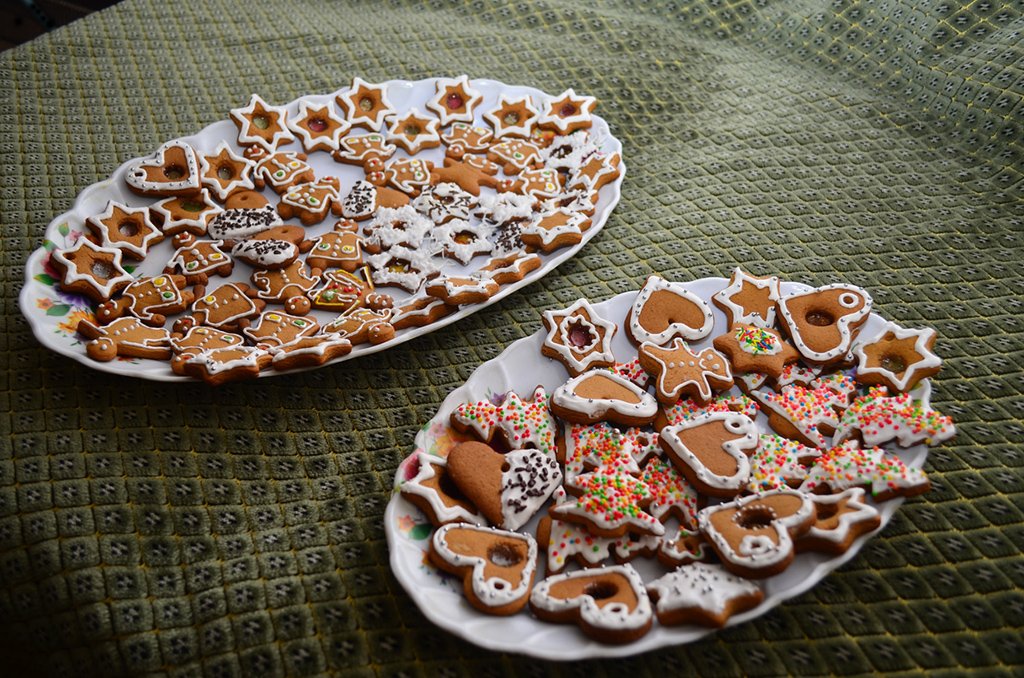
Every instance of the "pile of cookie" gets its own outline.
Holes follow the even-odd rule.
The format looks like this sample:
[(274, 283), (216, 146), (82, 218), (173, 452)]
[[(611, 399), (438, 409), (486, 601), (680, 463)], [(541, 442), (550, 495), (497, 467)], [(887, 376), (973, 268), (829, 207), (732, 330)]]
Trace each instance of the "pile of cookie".
[[(356, 343), (387, 343), (402, 329), (427, 325), (467, 304), (481, 303), (542, 265), (542, 255), (582, 242), (603, 188), (622, 174), (619, 154), (604, 152), (591, 132), (595, 99), (570, 90), (544, 100), (503, 94), (485, 111), (482, 94), (464, 77), (436, 79), (433, 94), (423, 105), (400, 113), (389, 101), (387, 84), (370, 84), (359, 78), (327, 100), (299, 99), (297, 112), (286, 106), (271, 106), (255, 93), (247, 105), (230, 111), (238, 136), (204, 151), (181, 139), (165, 143), (151, 156), (127, 165), (122, 178), (131, 192), (152, 202), (137, 207), (110, 199), (105, 210), (86, 219), (78, 242), (53, 252), (47, 261), (61, 290), (89, 298), (95, 317), (79, 323), (89, 357), (102, 362), (121, 357), (166, 360), (173, 372), (217, 383), (256, 376), (263, 369), (282, 370), (319, 365), (348, 353)], [(339, 165), (357, 167), (356, 180), (346, 187), (336, 176), (317, 176), (309, 160), (312, 153), (328, 154)], [(153, 248), (164, 239), (174, 239), (169, 257)], [(439, 163), (428, 159), (421, 152), (437, 148), (445, 154)], [(133, 275), (134, 268), (144, 262), (151, 275)], [(478, 108), (487, 126), (476, 125)]]
[[(785, 571), (804, 550), (837, 555), (880, 525), (879, 503), (927, 491), (930, 483), (922, 470), (906, 465), (893, 450), (948, 440), (956, 432), (951, 419), (930, 408), (923, 380), (937, 373), (942, 361), (933, 351), (934, 329), (910, 329), (875, 318), (869, 337), (860, 332), (871, 314), (872, 296), (857, 285), (837, 284), (783, 294), (778, 277), (757, 277), (738, 268), (707, 301), (680, 283), (649, 277), (623, 320), (604, 318), (583, 298), (562, 311), (545, 311), (543, 354), (564, 364), (569, 377), (549, 395), (544, 388), (458, 405), (449, 417), (457, 443), (441, 456), (418, 450), (409, 461), (399, 492), (434, 524), (428, 558), (439, 569), (462, 578), (468, 603), (486, 614), (511, 615), (527, 607), (539, 620), (579, 624), (585, 634), (604, 643), (633, 642), (654, 624), (723, 626), (731, 615), (755, 608), (764, 598), (763, 580)], [(636, 355), (613, 355), (612, 339), (619, 328), (620, 321)], [(631, 561), (645, 558), (659, 575), (645, 581)], [(726, 316), (716, 324), (714, 305)]]

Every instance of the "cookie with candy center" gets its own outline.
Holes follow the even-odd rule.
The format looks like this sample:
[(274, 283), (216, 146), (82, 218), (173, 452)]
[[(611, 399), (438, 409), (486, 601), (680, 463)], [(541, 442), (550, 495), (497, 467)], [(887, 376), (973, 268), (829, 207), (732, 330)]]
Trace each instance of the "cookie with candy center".
[(587, 300), (579, 299), (567, 308), (560, 311), (546, 310), (541, 317), (548, 332), (541, 350), (543, 355), (558, 360), (564, 364), (570, 375), (575, 376), (590, 369), (598, 367), (610, 367), (616, 362), (611, 349), (611, 343), (617, 328), (615, 324), (599, 316)]
[(890, 322), (874, 337), (856, 346), (853, 352), (857, 360), (856, 380), (860, 383), (875, 386), (885, 386), (895, 393), (910, 391), (923, 379), (938, 374), (943, 361), (932, 350), (937, 337), (934, 328), (907, 329)]
[(778, 314), (783, 326), (803, 358), (814, 364), (832, 364), (845, 359), (861, 327), (868, 318), (872, 307), (872, 299), (867, 291), (857, 286), (845, 284), (833, 284), (802, 292), (797, 292), (783, 296), (778, 303)]

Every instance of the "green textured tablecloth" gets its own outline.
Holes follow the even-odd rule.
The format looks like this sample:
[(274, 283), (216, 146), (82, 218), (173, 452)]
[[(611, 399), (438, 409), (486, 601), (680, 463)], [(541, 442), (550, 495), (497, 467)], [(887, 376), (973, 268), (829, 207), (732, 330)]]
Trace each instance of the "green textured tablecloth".
[[(1024, 59), (1020, 2), (733, 0), (646, 2), (634, 8), (566, 2), (184, 2), (130, 1), (0, 55), (0, 202), (3, 293), (0, 422), (0, 675), (303, 675), (334, 671), (349, 675), (714, 675), (802, 673), (1021, 671), (1024, 612), (1024, 446), (1022, 162)], [(539, 329), (539, 310), (636, 289), (650, 272), (680, 279), (727, 274), (736, 265), (812, 284), (848, 280), (869, 287), (880, 313), (909, 325), (934, 324), (947, 365), (935, 384), (935, 406), (956, 417), (961, 434), (928, 457), (934, 490), (905, 504), (882, 536), (813, 590), (757, 620), (693, 644), (623, 660), (563, 665), (489, 653), (439, 631), (424, 619), (391, 575), (381, 522), (397, 464), (447, 392), (511, 341)], [(575, 258), (532, 287), (462, 322), (382, 354), (319, 371), (223, 388), (159, 384), (101, 374), (41, 349), (16, 306), (24, 262), (51, 218), (68, 208), (79, 191), (165, 140), (197, 131), (258, 92), (272, 103), (340, 88), (358, 74), (371, 81), (461, 73), (559, 91), (568, 86), (600, 98), (600, 113), (623, 142), (629, 170), (620, 204), (602, 233)]]

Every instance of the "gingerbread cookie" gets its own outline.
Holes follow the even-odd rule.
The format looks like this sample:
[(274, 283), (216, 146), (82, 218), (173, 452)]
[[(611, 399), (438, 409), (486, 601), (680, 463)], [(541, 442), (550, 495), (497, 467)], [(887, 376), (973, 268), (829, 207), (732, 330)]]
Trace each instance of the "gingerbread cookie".
[(439, 78), (436, 82), (436, 91), (434, 96), (426, 102), (426, 106), (429, 110), (437, 114), (440, 119), (440, 123), (443, 127), (455, 122), (472, 123), (474, 119), (474, 110), (484, 97), (479, 91), (472, 88), (467, 75), (461, 75), (456, 78)]
[(731, 327), (736, 324), (750, 325), (761, 328), (774, 328), (776, 321), (776, 306), (780, 296), (780, 279), (776, 276), (757, 277), (747, 273), (739, 267), (735, 267), (727, 287), (712, 295), (712, 302), (726, 314), (727, 325)]
[(446, 147), (446, 156), (456, 159), (460, 159), (467, 154), (485, 154), (490, 146), (494, 136), (490, 130), (463, 122), (455, 122), (440, 136)]
[(843, 412), (835, 428), (833, 443), (837, 444), (857, 437), (867, 446), (881, 445), (893, 441), (904, 447), (921, 443), (931, 445), (951, 439), (956, 433), (952, 419), (931, 408), (927, 402), (918, 400), (906, 393), (889, 396), (885, 387), (871, 387), (867, 394), (857, 397)]
[(315, 335), (302, 337), (290, 343), (271, 349), (272, 358), (271, 367), (277, 371), (283, 371), (321, 366), (329, 362), (342, 357), (351, 352), (352, 346), (351, 342), (346, 338), (328, 335)]
[(534, 250), (549, 253), (559, 248), (576, 244), (582, 241), (583, 233), (589, 228), (591, 221), (585, 214), (573, 212), (565, 208), (560, 207), (553, 210), (539, 214), (521, 228), (520, 237), (524, 245)]
[(489, 277), (500, 285), (510, 284), (520, 281), (528, 274), (542, 265), (543, 261), (538, 254), (519, 251), (503, 256), (493, 257), (478, 270), (478, 274)]
[(197, 194), (186, 196), (169, 197), (154, 204), (150, 207), (150, 213), (155, 223), (159, 224), (161, 230), (165, 235), (172, 236), (185, 233), (201, 236), (208, 233), (209, 223), (223, 210), (211, 198), (207, 189), (203, 187)]
[(505, 394), (498, 403), (487, 400), (461, 404), (451, 414), (451, 423), (455, 429), (462, 432), (470, 431), (482, 441), (494, 444), (502, 444), (510, 449), (537, 448), (553, 459), (556, 454), (557, 426), (548, 409), (548, 397), (543, 387), (537, 387), (529, 400), (524, 400), (517, 394), (511, 391)]
[(271, 363), (272, 355), (261, 348), (239, 345), (225, 348), (210, 349), (186, 359), (182, 353), (174, 359), (183, 363), (182, 370), (184, 374), (201, 379), (211, 386), (217, 386), (224, 383), (256, 378), (263, 369)]
[(427, 281), (440, 274), (438, 267), (432, 260), (431, 254), (423, 250), (415, 250), (399, 245), (378, 254), (364, 256), (364, 260), (371, 266), (373, 283), (380, 286), (396, 286), (414, 294)]
[(380, 130), (384, 123), (386, 118), (395, 112), (387, 96), (387, 86), (383, 84), (371, 84), (355, 76), (349, 89), (336, 97), (336, 103), (346, 112), (346, 120), (355, 126), (360, 126), (374, 131)]
[(647, 584), (647, 591), (655, 603), (655, 613), (660, 624), (667, 626), (694, 624), (720, 628), (734, 615), (756, 607), (764, 598), (764, 592), (756, 583), (731, 574), (720, 565), (699, 563), (695, 563), (680, 567)]
[(287, 109), (282, 106), (270, 106), (258, 95), (254, 93), (246, 106), (230, 110), (230, 116), (238, 129), (237, 142), (243, 146), (255, 146), (272, 154), (278, 146), (293, 141), (294, 137), (287, 125), (288, 119)]
[(318, 150), (330, 152), (338, 149), (341, 138), (352, 125), (337, 115), (330, 103), (319, 105), (305, 99), (299, 101), (298, 114), (286, 121), (287, 126), (300, 140), (306, 153)]
[(171, 332), (170, 345), (175, 357), (171, 364), (172, 371), (180, 375), (185, 375), (184, 367), (190, 359), (208, 350), (240, 345), (245, 342), (241, 335), (205, 326), (198, 325), (190, 327), (186, 332)]
[(329, 212), (341, 217), (342, 211), (342, 204), (340, 200), (340, 180), (336, 177), (325, 177), (312, 182), (298, 184), (283, 194), (277, 208), (279, 214), (285, 219), (296, 217), (306, 226), (312, 226), (320, 223), (326, 218)]
[(363, 179), (355, 183), (347, 197), (342, 201), (342, 216), (347, 219), (361, 221), (372, 218), (378, 209), (385, 208), (399, 208), (409, 204), (410, 200), (409, 196), (403, 192), (380, 185), (375, 185)]
[(201, 183), (198, 157), (194, 149), (184, 141), (176, 140), (164, 144), (151, 156), (137, 160), (126, 167), (125, 181), (131, 191), (141, 195), (156, 197), (193, 195), (199, 192)]
[[(544, 201), (559, 198), (562, 194), (562, 189), (563, 180), (561, 175), (555, 170), (548, 168), (523, 169), (516, 178), (499, 181), (496, 189), (501, 192), (512, 192), (530, 197), (535, 201)], [(579, 211), (585, 215), (593, 212), (592, 207)], [(561, 208), (565, 205), (557, 205)]]
[(85, 225), (98, 240), (99, 246), (119, 249), (126, 258), (138, 261), (145, 259), (149, 252), (150, 247), (162, 241), (164, 236), (151, 220), (147, 208), (133, 208), (110, 199), (104, 212), (86, 219)]
[(560, 311), (545, 311), (542, 317), (547, 333), (541, 351), (544, 356), (556, 359), (563, 363), (572, 377), (596, 367), (610, 367), (616, 362), (611, 349), (611, 343), (617, 328), (615, 324), (598, 316), (588, 301), (584, 299), (579, 299), (569, 307)]
[[(421, 190), (432, 183), (431, 172), (434, 166), (431, 161), (420, 158), (401, 158), (392, 161), (386, 165), (382, 172), (376, 172), (367, 176), (368, 181), (379, 186), (386, 183), (411, 197), (417, 197)], [(374, 177), (377, 173), (380, 177)]]
[(481, 186), (493, 188), (498, 185), (498, 180), (494, 177), (499, 167), (477, 161), (470, 157), (466, 157), (460, 161), (446, 156), (441, 167), (433, 166), (430, 176), (430, 181), (435, 184), (453, 184), (475, 197), (479, 197)]
[(577, 623), (587, 636), (604, 643), (621, 644), (634, 641), (646, 634), (652, 625), (653, 615), (649, 599), (640, 576), (630, 565), (617, 565), (550, 576), (534, 586), (529, 602), (531, 611), (540, 619), (557, 623)]
[(306, 315), (312, 307), (312, 301), (307, 294), (320, 282), (320, 276), (310, 272), (306, 263), (297, 259), (289, 265), (279, 269), (254, 271), (251, 277), (256, 297), (267, 302), (282, 303), (287, 312), (297, 315)]
[(472, 502), (491, 524), (506, 530), (517, 530), (527, 523), (541, 508), (562, 480), (561, 469), (556, 461), (537, 449), (527, 448), (500, 454), (485, 443), (471, 441), (458, 444), (449, 451), (447, 458), (449, 476), (464, 496)]
[(581, 164), (573, 168), (566, 186), (570, 190), (576, 190), (588, 192), (597, 192), (606, 185), (617, 179), (621, 174), (621, 156), (617, 153), (606, 154), (599, 152), (593, 152)]
[(399, 486), (402, 497), (421, 510), (434, 527), (452, 523), (466, 523), (484, 526), (486, 519), (460, 492), (448, 476), (446, 459), (419, 451), (408, 464), (407, 479)]
[(445, 182), (425, 187), (421, 193), (412, 203), (413, 207), (438, 225), (446, 223), (454, 219), (465, 220), (469, 218), (472, 211), (477, 206), (477, 199), (454, 183)]
[(403, 115), (392, 116), (386, 134), (387, 141), (403, 149), (412, 156), (422, 151), (440, 146), (441, 141), (438, 129), (438, 120), (429, 117), (417, 108), (413, 107)]
[(930, 481), (921, 469), (909, 467), (898, 457), (877, 446), (863, 448), (855, 441), (848, 441), (823, 451), (808, 470), (807, 475), (799, 489), (804, 492), (813, 493), (841, 492), (852, 487), (866, 487), (876, 501), (885, 501), (897, 496), (910, 497), (926, 492), (930, 487)]
[(228, 254), (223, 251), (223, 240), (199, 240), (190, 234), (180, 234), (174, 238), (174, 243), (177, 247), (165, 267), (164, 272), (184, 275), (187, 284), (193, 285), (197, 284), (206, 285), (210, 275), (225, 277), (229, 276), (233, 269), (233, 262)]
[(226, 209), (214, 215), (207, 225), (206, 233), (209, 238), (226, 241), (236, 241), (252, 237), (257, 234), (277, 227), (283, 224), (274, 206), (258, 192), (242, 190), (233, 193), (226, 203)]
[(758, 439), (754, 422), (744, 415), (733, 412), (718, 412), (707, 414), (683, 423), (663, 428), (658, 441), (668, 457), (698, 491), (705, 495), (719, 497), (732, 497), (739, 493), (749, 481), (750, 467), (749, 454), (757, 447)]
[(365, 298), (373, 289), (373, 285), (362, 276), (343, 270), (327, 270), (320, 277), (321, 286), (308, 294), (315, 308), (331, 311), (338, 313), (344, 313), (362, 305)]
[(223, 202), (234, 192), (240, 190), (253, 190), (255, 186), (252, 176), (255, 166), (255, 162), (235, 153), (226, 141), (221, 141), (215, 149), (213, 154), (200, 156), (200, 173), (202, 185), (208, 189), (217, 200)]
[(488, 149), (486, 156), (488, 160), (500, 166), (507, 175), (517, 174), (526, 169), (540, 167), (544, 164), (540, 154), (540, 150), (536, 145), (521, 139), (509, 139), (495, 144)]
[[(469, 263), (476, 256), (488, 253), (492, 250), (492, 243), (486, 238), (490, 235), (491, 229), (483, 223), (472, 223), (463, 219), (454, 219), (432, 229), (432, 235), (434, 240), (440, 248), (442, 255), (456, 260), (465, 265)], [(493, 276), (488, 275), (487, 278), (494, 280)]]
[(242, 330), (262, 311), (266, 304), (264, 300), (251, 298), (257, 293), (243, 283), (225, 283), (215, 290), (196, 299), (191, 308), (193, 318), (197, 323), (229, 331)]
[(409, 205), (394, 209), (384, 208), (378, 209), (373, 219), (364, 225), (363, 247), (370, 253), (375, 254), (398, 246), (429, 255), (422, 247), (424, 241), (434, 228), (434, 224)]
[(643, 368), (655, 381), (656, 397), (662, 404), (672, 405), (686, 395), (700, 402), (708, 402), (716, 391), (724, 391), (734, 385), (729, 363), (721, 353), (710, 347), (697, 352), (690, 349), (683, 340), (677, 337), (673, 339), (671, 344), (664, 347), (648, 342), (642, 343), (638, 350), (638, 361)]
[(807, 469), (822, 453), (821, 449), (801, 444), (797, 441), (777, 434), (760, 434), (756, 451), (750, 457), (750, 475), (746, 490), (750, 492), (760, 492), (788, 487), (798, 487), (807, 476)]
[(648, 342), (658, 345), (666, 345), (676, 336), (688, 341), (696, 341), (711, 334), (714, 324), (713, 315), (708, 304), (680, 283), (669, 282), (658, 276), (650, 276), (631, 307), (626, 322), (627, 335), (637, 345)]
[(150, 327), (144, 324), (138, 318), (124, 317), (102, 326), (85, 319), (78, 322), (77, 333), (90, 340), (86, 345), (86, 354), (95, 361), (108, 362), (117, 357), (157, 359), (166, 360), (171, 358), (170, 335), (166, 329)]
[(333, 154), (335, 160), (342, 163), (363, 167), (367, 171), (382, 170), (385, 162), (393, 156), (398, 148), (392, 144), (388, 143), (385, 136), (377, 131), (373, 133), (349, 135), (340, 140), (337, 149)]
[(314, 182), (316, 178), (313, 169), (307, 162), (306, 154), (294, 151), (279, 151), (269, 154), (265, 154), (258, 159), (254, 173), (254, 182), (257, 188), (261, 190), (268, 186), (279, 195), (283, 195), (299, 184)]
[(290, 315), (273, 311), (269, 311), (260, 315), (255, 322), (243, 329), (243, 334), (247, 337), (256, 345), (268, 350), (292, 344), (302, 338), (316, 334), (319, 329), (319, 324), (313, 319)]
[(865, 289), (852, 285), (833, 284), (802, 292), (796, 292), (783, 296), (778, 303), (778, 315), (785, 330), (804, 359), (813, 364), (833, 364), (845, 359), (849, 353), (862, 325), (868, 319), (872, 306), (872, 299)]
[(473, 607), (487, 614), (511, 616), (527, 605), (537, 568), (537, 543), (531, 535), (472, 525), (458, 524), (447, 524), (438, 529), (432, 536), (429, 553), (430, 561), (438, 568), (462, 578), (464, 591), (467, 599)]
[(177, 275), (159, 275), (154, 277), (146, 276), (135, 280), (123, 289), (120, 298), (101, 303), (97, 309), (97, 318), (105, 324), (128, 313), (150, 326), (159, 327), (165, 323), (167, 316), (182, 313), (195, 299), (194, 293), (186, 288), (186, 277)]
[(540, 114), (529, 96), (518, 98), (513, 98), (505, 94), (501, 94), (496, 107), (484, 113), (484, 119), (490, 124), (494, 131), (494, 137), (499, 139), (505, 137), (530, 138), (534, 125)]
[(460, 306), (470, 304), (485, 302), (500, 290), (500, 286), (489, 278), (459, 275), (441, 274), (426, 284), (424, 290), (427, 295), (441, 299), (449, 306)]
[(367, 308), (354, 308), (323, 327), (323, 333), (334, 333), (349, 340), (353, 345), (364, 343), (381, 344), (391, 340), (395, 335), (394, 326), (390, 324), (391, 309), (374, 310)]
[(906, 329), (889, 321), (874, 337), (855, 346), (853, 353), (857, 360), (856, 382), (872, 386), (886, 386), (891, 392), (898, 393), (910, 391), (923, 379), (938, 374), (943, 361), (932, 351), (936, 338), (935, 329)]
[(315, 271), (321, 271), (332, 268), (341, 268), (348, 272), (353, 272), (362, 266), (362, 241), (358, 234), (358, 225), (352, 221), (345, 220), (335, 223), (333, 230), (320, 236), (314, 240), (313, 245), (306, 258), (307, 264)]
[(840, 396), (827, 387), (808, 388), (797, 385), (784, 387), (780, 393), (761, 391), (754, 391), (752, 395), (760, 402), (762, 410), (768, 415), (769, 426), (778, 433), (807, 445), (820, 448), (827, 447), (827, 436), (834, 432), (838, 423), (836, 407), (842, 403)]
[(577, 95), (571, 87), (556, 97), (551, 98), (546, 101), (537, 122), (539, 126), (553, 130), (559, 134), (566, 135), (580, 129), (585, 129), (592, 126), (592, 114), (597, 102), (593, 96)]
[(593, 423), (599, 421), (606, 421), (627, 426), (640, 426), (650, 423), (658, 413), (657, 400), (627, 379), (609, 371), (601, 370), (592, 370), (574, 377), (557, 389), (552, 395), (551, 408), (553, 413), (565, 420), (577, 423)]
[(418, 295), (399, 305), (394, 307), (391, 322), (396, 330), (404, 329), (410, 327), (421, 327), (430, 324), (454, 311), (453, 307), (449, 306), (441, 299), (425, 295)]
[(104, 302), (131, 283), (133, 278), (122, 265), (122, 251), (116, 248), (99, 246), (86, 238), (80, 238), (71, 248), (54, 250), (49, 261), (59, 276), (59, 288), (66, 292), (87, 297), (95, 302)]
[(285, 268), (292, 264), (298, 257), (300, 253), (299, 247), (295, 243), (284, 240), (269, 238), (255, 238), (248, 240), (244, 240), (238, 243), (232, 248), (231, 255), (236, 261), (240, 261), (260, 270), (275, 270)]
[(861, 488), (853, 487), (833, 495), (810, 495), (816, 510), (816, 518), (810, 529), (796, 541), (797, 552), (810, 551), (836, 555), (846, 552), (855, 540), (861, 536), (877, 529), (881, 523), (881, 517), (878, 510), (864, 502), (865, 491)]
[(748, 496), (729, 502), (705, 508), (698, 515), (698, 525), (726, 569), (734, 574), (752, 579), (762, 579), (778, 573), (787, 568), (795, 556), (794, 540), (809, 530), (815, 519), (815, 507), (809, 496), (795, 490), (783, 489)]
[(781, 376), (785, 367), (798, 361), (800, 356), (796, 349), (782, 338), (778, 331), (753, 325), (736, 324), (732, 326), (729, 331), (713, 339), (713, 346), (727, 356), (734, 372), (739, 374), (752, 373), (763, 374), (775, 380)]

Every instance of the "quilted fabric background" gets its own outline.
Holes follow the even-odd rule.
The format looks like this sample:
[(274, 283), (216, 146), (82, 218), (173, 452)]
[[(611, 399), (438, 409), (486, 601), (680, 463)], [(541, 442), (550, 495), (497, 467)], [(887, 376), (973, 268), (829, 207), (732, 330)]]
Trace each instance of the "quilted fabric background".
[[(0, 56), (0, 324), (0, 663), (10, 675), (128, 676), (401, 675), (730, 675), (1012, 672), (1024, 665), (1024, 446), (1024, 203), (1022, 197), (1024, 54), (1021, 2), (925, 0), (688, 0), (638, 3), (397, 1), (378, 3), (264, 0), (260, 3), (128, 1)], [(626, 660), (557, 664), (489, 653), (452, 638), (427, 622), (390, 574), (381, 521), (397, 465), (447, 392), (510, 342), (540, 328), (539, 311), (634, 289), (652, 272), (679, 279), (726, 274), (736, 265), (816, 285), (847, 279), (871, 289), (878, 312), (909, 325), (935, 325), (947, 366), (935, 384), (935, 406), (957, 418), (960, 436), (928, 457), (934, 490), (906, 503), (882, 536), (816, 588), (759, 619), (693, 644)], [(16, 306), (25, 261), (51, 219), (68, 208), (78, 192), (127, 160), (224, 117), (256, 91), (272, 103), (346, 86), (355, 74), (373, 80), (463, 74), (531, 85), (553, 93), (570, 86), (601, 99), (599, 111), (627, 148), (623, 200), (598, 238), (543, 281), (454, 326), (379, 355), (320, 371), (222, 388), (158, 384), (100, 374), (41, 349)]]

